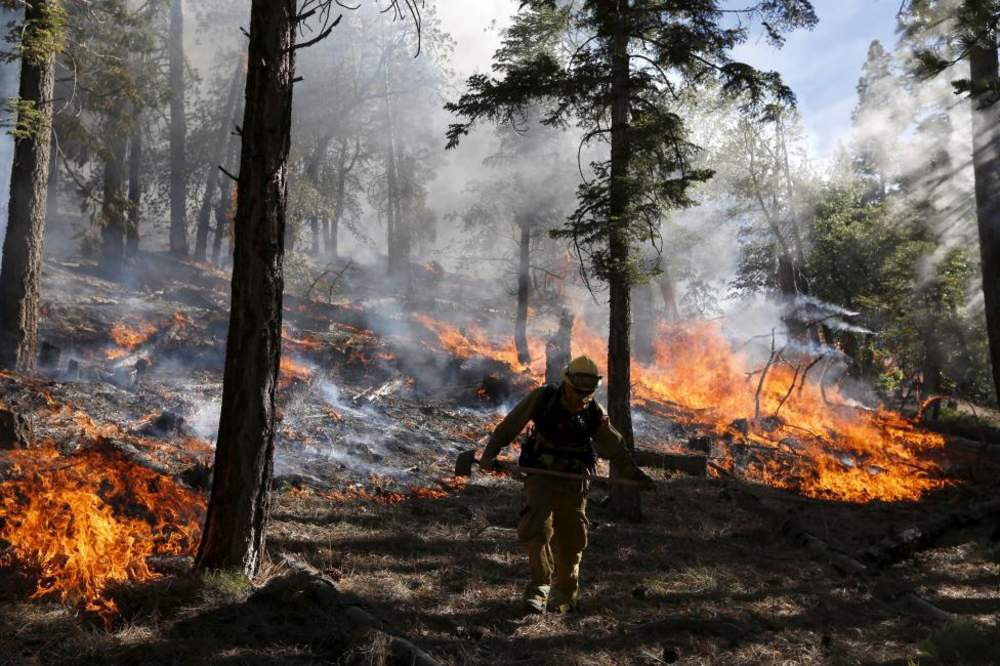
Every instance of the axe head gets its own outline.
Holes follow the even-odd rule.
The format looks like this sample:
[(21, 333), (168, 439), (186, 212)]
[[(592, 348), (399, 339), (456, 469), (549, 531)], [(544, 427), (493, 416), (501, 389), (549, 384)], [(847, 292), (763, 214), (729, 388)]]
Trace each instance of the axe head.
[(470, 449), (459, 454), (456, 460), (454, 474), (455, 477), (467, 477), (472, 475), (472, 465), (477, 462), (475, 455), (476, 453), (476, 449)]

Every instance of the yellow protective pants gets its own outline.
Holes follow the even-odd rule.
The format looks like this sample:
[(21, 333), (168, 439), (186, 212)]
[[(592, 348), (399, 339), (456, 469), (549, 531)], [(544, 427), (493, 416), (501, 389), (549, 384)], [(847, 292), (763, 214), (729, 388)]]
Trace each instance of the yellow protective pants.
[(583, 552), (587, 545), (587, 533), (588, 521), (586, 517), (587, 487), (582, 481), (529, 475), (525, 480), (525, 505), (522, 511), (518, 528), (518, 537), (528, 553), (532, 587), (550, 586), (574, 600), (578, 594), (579, 568)]

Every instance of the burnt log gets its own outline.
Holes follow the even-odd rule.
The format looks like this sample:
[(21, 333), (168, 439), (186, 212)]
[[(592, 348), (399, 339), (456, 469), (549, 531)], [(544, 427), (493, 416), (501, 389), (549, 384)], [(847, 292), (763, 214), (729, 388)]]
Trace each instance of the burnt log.
[(637, 449), (632, 452), (632, 457), (638, 466), (672, 471), (676, 471), (695, 476), (705, 476), (707, 472), (707, 457), (703, 455), (689, 455), (664, 453), (641, 449)]
[(994, 516), (1000, 509), (1000, 499), (974, 505), (965, 510), (950, 513), (920, 526), (915, 526), (886, 537), (860, 553), (860, 559), (870, 567), (885, 568), (906, 559), (915, 553), (931, 547), (943, 536), (950, 531), (976, 525)]
[(0, 408), (0, 449), (23, 449), (31, 447), (34, 437), (30, 421), (22, 414), (8, 409)]

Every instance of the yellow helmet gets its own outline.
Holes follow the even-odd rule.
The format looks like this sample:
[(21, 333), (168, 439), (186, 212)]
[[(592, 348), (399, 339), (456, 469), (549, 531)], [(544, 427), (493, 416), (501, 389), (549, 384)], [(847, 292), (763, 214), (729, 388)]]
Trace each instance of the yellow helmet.
[(565, 371), (563, 377), (565, 382), (575, 389), (583, 393), (591, 393), (596, 390), (602, 378), (597, 365), (589, 356), (583, 355), (575, 358), (570, 362)]

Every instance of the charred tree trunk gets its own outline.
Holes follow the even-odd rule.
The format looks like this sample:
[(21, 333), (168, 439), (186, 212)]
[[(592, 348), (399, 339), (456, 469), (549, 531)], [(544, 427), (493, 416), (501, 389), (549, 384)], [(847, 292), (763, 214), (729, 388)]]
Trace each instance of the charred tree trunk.
[[(975, 177), (975, 189), (987, 331), (996, 398), (1000, 399), (1000, 101), (984, 107), (988, 100), (973, 97), (973, 165)], [(990, 36), (988, 45), (978, 42), (969, 48), (972, 83), (977, 86), (993, 85), (1000, 77), (996, 36)]]
[(252, 0), (250, 27), (249, 60), (238, 193), (230, 323), (227, 345), (222, 405), (212, 491), (196, 565), (202, 569), (239, 569), (249, 576), (256, 575), (263, 556), (273, 462), (273, 442), (275, 430), (275, 396), (281, 347), (284, 235), (287, 194), (287, 158), (289, 149), (294, 68), (294, 47), (296, 4), (294, 0)]
[(529, 220), (523, 217), (519, 225), (520, 229), (518, 278), (517, 307), (515, 329), (515, 344), (519, 363), (526, 365), (530, 364), (531, 359), (527, 336), (527, 326), (530, 286), (530, 255), (531, 225)]
[[(609, 278), (609, 312), (608, 373), (608, 413), (611, 423), (622, 435), (628, 449), (634, 449), (634, 443), (630, 399), (630, 329), (631, 325), (630, 282), (627, 267), (630, 251), (626, 230), (628, 213), (630, 152), (628, 130), (630, 110), (630, 70), (627, 25), (629, 6), (628, 0), (619, 0), (616, 14), (612, 11), (613, 29), (611, 41), (611, 150), (608, 233), (609, 252), (612, 268)], [(636, 488), (622, 485), (612, 486), (610, 498), (612, 509), (623, 518), (637, 521), (642, 515), (640, 495)], [(611, 477), (618, 477), (622, 471), (612, 464)]]
[(663, 271), (657, 282), (664, 304), (664, 319), (669, 324), (675, 324), (680, 322), (681, 318), (677, 300), (676, 284), (670, 275), (668, 266), (663, 266)]
[[(212, 262), (219, 265), (223, 239), (230, 237), (230, 230), (235, 210), (233, 199), (233, 192), (234, 182), (223, 173), (220, 190), (220, 197), (215, 210), (215, 225), (213, 241)], [(229, 166), (239, 161), (241, 149), (241, 138), (234, 130), (229, 136), (224, 159)], [(242, 107), (238, 103), (236, 116), (241, 116)], [(233, 117), (233, 124), (240, 122), (240, 117)]]
[(187, 256), (189, 250), (187, 235), (186, 210), (186, 168), (185, 67), (183, 41), (184, 24), (182, 0), (172, 0), (170, 19), (169, 50), (169, 77), (171, 93), (170, 108), (170, 252), (176, 256)]
[(136, 127), (129, 141), (129, 165), (128, 198), (129, 202), (125, 249), (125, 257), (127, 261), (132, 261), (137, 257), (140, 238), (141, 208), (141, 202), (143, 187), (141, 180), (142, 156), (142, 125), (141, 116), (136, 119)]
[[(33, 130), (16, 136), (10, 184), (9, 214), (0, 269), (0, 367), (27, 373), (35, 370), (37, 355), (37, 329), (47, 197), (55, 67), (55, 53), (34, 57), (26, 52), (22, 55), (19, 96), (24, 104), (31, 103), (40, 123), (28, 123), (19, 112), (18, 125), (22, 129), (34, 124)], [(47, 28), (48, 10), (53, 4), (46, 0), (32, 0), (25, 5), (25, 39), (31, 38), (32, 32)]]
[(558, 385), (562, 381), (562, 377), (571, 360), (571, 346), (574, 317), (573, 313), (567, 309), (562, 309), (559, 318), (559, 325), (557, 330), (546, 342), (546, 384)]
[(654, 307), (654, 295), (652, 285), (646, 284), (633, 289), (633, 305), (634, 317), (633, 334), (636, 360), (647, 365), (653, 361), (655, 354), (655, 343), (656, 313)]
[(115, 136), (112, 140), (110, 157), (105, 166), (102, 210), (100, 270), (107, 279), (116, 280), (121, 278), (124, 268), (126, 233), (127, 222), (126, 215), (128, 204), (125, 179), (127, 140), (124, 136)]
[[(197, 261), (207, 261), (207, 245), (212, 209), (212, 202), (219, 188), (220, 172), (214, 163), (209, 168), (204, 195), (199, 214), (194, 257)], [(213, 153), (221, 161), (225, 161), (227, 154), (227, 139), (230, 135), (230, 120), (233, 116), (238, 102), (243, 70), (242, 58), (233, 74), (220, 125), (214, 138)]]
[(319, 256), (321, 250), (320, 229), (320, 219), (316, 216), (310, 217), (310, 226), (312, 243), (311, 248), (311, 255), (315, 257)]

